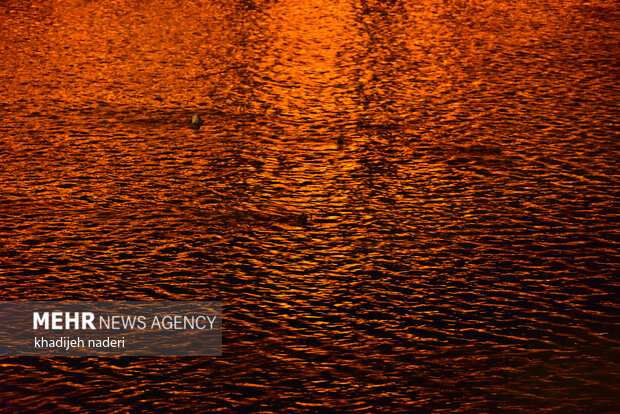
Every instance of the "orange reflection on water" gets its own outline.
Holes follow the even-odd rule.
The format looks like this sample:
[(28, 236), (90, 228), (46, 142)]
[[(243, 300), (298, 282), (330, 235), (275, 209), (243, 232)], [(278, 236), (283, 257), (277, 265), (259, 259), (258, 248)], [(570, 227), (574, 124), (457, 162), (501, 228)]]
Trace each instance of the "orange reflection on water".
[[(54, 407), (83, 412), (113, 403), (115, 409), (167, 410), (223, 407), (232, 411), (284, 411), (306, 407), (348, 411), (409, 412), (413, 409), (568, 411), (580, 406), (599, 412), (615, 404), (605, 392), (610, 377), (600, 367), (614, 369), (610, 317), (618, 312), (610, 290), (617, 274), (615, 205), (618, 31), (611, 2), (535, 2), (426, 0), (381, 2), (221, 1), (162, 2), (3, 2), (0, 6), (0, 81), (1, 139), (0, 278), (6, 298), (175, 299), (221, 296), (226, 302), (224, 360), (145, 360), (12, 362), (3, 366), (11, 378), (0, 383), (14, 408), (40, 412), (48, 408), (25, 384), (30, 381), (53, 399)], [(199, 131), (189, 127), (194, 111), (205, 120)], [(162, 401), (158, 390), (182, 399)], [(519, 380), (497, 380), (506, 371)]]

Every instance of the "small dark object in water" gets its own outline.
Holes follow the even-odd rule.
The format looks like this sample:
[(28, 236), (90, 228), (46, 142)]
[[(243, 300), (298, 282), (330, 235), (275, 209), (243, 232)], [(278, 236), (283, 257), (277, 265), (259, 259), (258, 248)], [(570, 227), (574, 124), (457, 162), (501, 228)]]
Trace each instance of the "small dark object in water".
[(298, 219), (298, 224), (302, 226), (307, 226), (309, 221), (309, 217), (307, 213), (306, 212), (302, 212)]
[(199, 115), (196, 113), (195, 112), (192, 116), (192, 123), (191, 121), (192, 128), (196, 129), (197, 131), (202, 126), (203, 122)]
[(337, 140), (338, 148), (341, 149), (344, 147), (344, 137), (342, 136), (338, 136)]

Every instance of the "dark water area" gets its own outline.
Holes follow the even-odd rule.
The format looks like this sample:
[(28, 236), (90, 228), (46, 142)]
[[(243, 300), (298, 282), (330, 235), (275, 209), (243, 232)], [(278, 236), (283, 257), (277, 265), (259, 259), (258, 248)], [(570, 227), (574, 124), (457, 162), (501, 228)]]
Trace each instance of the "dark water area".
[[(0, 359), (0, 412), (431, 412), (613, 412), (620, 407), (619, 202), (620, 8), (611, 0), (575, 1), (292, 1), (7, 1), (0, 3), (0, 300), (222, 300), (224, 316), (222, 357), (153, 358), (5, 357)], [(189, 127), (194, 111), (205, 121), (198, 131)]]

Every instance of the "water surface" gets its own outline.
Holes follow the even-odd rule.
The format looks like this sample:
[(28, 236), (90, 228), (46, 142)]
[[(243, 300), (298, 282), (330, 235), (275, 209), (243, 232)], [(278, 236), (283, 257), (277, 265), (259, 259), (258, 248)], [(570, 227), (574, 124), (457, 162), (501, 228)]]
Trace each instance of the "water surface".
[[(530, 412), (610, 412), (619, 406), (620, 352), (618, 289), (619, 201), (618, 171), (620, 12), (613, 1), (302, 1), (4, 1), (0, 9), (0, 300), (224, 300), (224, 356), (211, 358), (2, 358), (0, 412), (169, 411), (317, 412), (507, 411)], [(189, 127), (192, 113), (200, 113), (205, 123), (198, 132)]]

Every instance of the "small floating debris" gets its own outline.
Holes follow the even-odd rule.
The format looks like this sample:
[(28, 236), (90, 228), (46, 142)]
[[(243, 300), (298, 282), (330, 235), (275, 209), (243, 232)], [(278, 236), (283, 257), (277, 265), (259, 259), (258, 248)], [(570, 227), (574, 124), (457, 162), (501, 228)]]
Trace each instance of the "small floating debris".
[(198, 130), (202, 126), (203, 122), (203, 121), (200, 116), (196, 113), (195, 112), (192, 116), (192, 120), (191, 122), (192, 128)]
[(342, 136), (338, 136), (337, 140), (337, 144), (339, 149), (343, 149), (344, 145), (344, 137)]
[(301, 226), (307, 226), (309, 222), (309, 216), (306, 212), (302, 212), (300, 216), (298, 218), (298, 224)]

